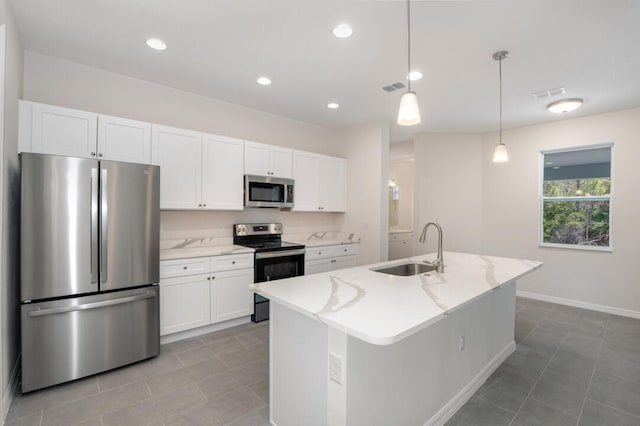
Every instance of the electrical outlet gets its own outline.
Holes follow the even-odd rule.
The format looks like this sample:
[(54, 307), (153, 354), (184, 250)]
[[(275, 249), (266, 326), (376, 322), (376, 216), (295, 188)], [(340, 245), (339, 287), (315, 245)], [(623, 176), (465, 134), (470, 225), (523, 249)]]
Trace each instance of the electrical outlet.
[(329, 378), (333, 381), (339, 384), (342, 384), (342, 357), (335, 353), (331, 352), (329, 355)]
[(465, 336), (460, 336), (459, 343), (459, 350), (462, 351), (465, 349)]

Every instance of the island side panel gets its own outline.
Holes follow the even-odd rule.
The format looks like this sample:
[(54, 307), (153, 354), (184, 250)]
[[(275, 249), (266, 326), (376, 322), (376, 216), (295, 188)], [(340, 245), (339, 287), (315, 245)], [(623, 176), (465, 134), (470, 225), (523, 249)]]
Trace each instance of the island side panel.
[(326, 325), (295, 312), (271, 300), (270, 312), (270, 415), (272, 424), (279, 426), (303, 425), (308, 426), (327, 426), (327, 375), (328, 329)]
[[(347, 425), (397, 425), (442, 424), (459, 408), (514, 349), (515, 282), (511, 282), (455, 310), (436, 323), (394, 344), (386, 346), (373, 345), (349, 336), (347, 344), (348, 361), (346, 374), (348, 386), (346, 390)], [(460, 336), (464, 336), (464, 348), (460, 350)]]

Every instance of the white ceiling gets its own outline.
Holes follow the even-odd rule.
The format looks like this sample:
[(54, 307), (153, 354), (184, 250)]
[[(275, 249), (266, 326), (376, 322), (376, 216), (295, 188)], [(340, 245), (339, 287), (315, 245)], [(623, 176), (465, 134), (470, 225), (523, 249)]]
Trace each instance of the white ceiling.
[[(412, 68), (422, 71), (425, 77), (411, 86), (418, 93), (423, 123), (404, 129), (394, 123), (402, 89), (388, 94), (380, 87), (406, 79), (406, 5), (405, 1), (326, 0), (13, 0), (13, 6), (26, 49), (131, 76), (214, 98), (336, 129), (381, 119), (391, 122), (392, 141), (408, 140), (414, 132), (487, 132), (498, 128), (498, 63), (490, 57), (496, 50), (508, 50), (511, 54), (503, 62), (504, 124), (507, 128), (560, 119), (546, 110), (546, 104), (559, 98), (536, 100), (531, 93), (560, 86), (567, 88), (566, 97), (584, 97), (585, 105), (569, 117), (640, 106), (640, 0), (586, 0), (412, 1)], [(339, 22), (349, 22), (355, 30), (351, 39), (335, 39), (330, 30)], [(144, 43), (149, 36), (162, 38), (170, 47), (164, 52), (151, 51)], [(274, 83), (267, 87), (256, 85), (257, 76), (268, 75)], [(341, 105), (338, 110), (327, 110), (326, 103), (334, 101)]]

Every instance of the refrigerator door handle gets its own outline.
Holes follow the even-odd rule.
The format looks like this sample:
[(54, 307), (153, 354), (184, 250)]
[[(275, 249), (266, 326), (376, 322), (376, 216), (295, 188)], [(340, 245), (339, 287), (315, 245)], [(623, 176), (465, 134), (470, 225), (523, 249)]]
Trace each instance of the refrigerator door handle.
[(91, 193), (90, 197), (91, 201), (91, 230), (90, 253), (90, 259), (91, 283), (98, 283), (98, 205), (98, 168), (91, 168)]
[(106, 282), (108, 278), (108, 272), (107, 274), (108, 267), (107, 263), (108, 259), (108, 170), (103, 168), (101, 170), (101, 190), (100, 195), (101, 199), (100, 204), (101, 224), (100, 247), (100, 276), (101, 282)]
[(153, 292), (147, 292), (143, 294), (130, 296), (109, 300), (78, 305), (44, 309), (37, 308), (28, 312), (28, 317), (36, 317), (71, 312), (98, 308), (133, 302), (153, 298), (157, 295)]

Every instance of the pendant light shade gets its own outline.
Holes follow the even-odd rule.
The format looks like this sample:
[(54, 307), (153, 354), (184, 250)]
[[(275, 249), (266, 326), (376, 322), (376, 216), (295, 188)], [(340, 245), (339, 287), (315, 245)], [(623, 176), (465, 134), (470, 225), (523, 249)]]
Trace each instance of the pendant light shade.
[(407, 63), (408, 69), (407, 73), (408, 89), (401, 97), (398, 115), (397, 124), (404, 126), (409, 126), (418, 124), (421, 120), (416, 92), (411, 91), (411, 80), (409, 76), (411, 72), (411, 51), (410, 18), (410, 0), (407, 0)]
[(421, 121), (417, 97), (416, 93), (412, 91), (408, 91), (403, 94), (401, 98), (397, 122), (400, 125), (407, 126), (416, 125)]
[(495, 163), (499, 163), (508, 162), (509, 159), (507, 150), (506, 145), (505, 145), (501, 143), (497, 145), (496, 146), (493, 155), (493, 162)]
[(494, 149), (493, 160), (494, 163), (501, 163), (508, 162), (509, 160), (507, 149), (506, 145), (502, 142), (502, 111), (503, 107), (502, 92), (502, 60), (506, 58), (509, 52), (506, 51), (499, 51), (494, 53), (492, 57), (499, 62), (499, 142)]

